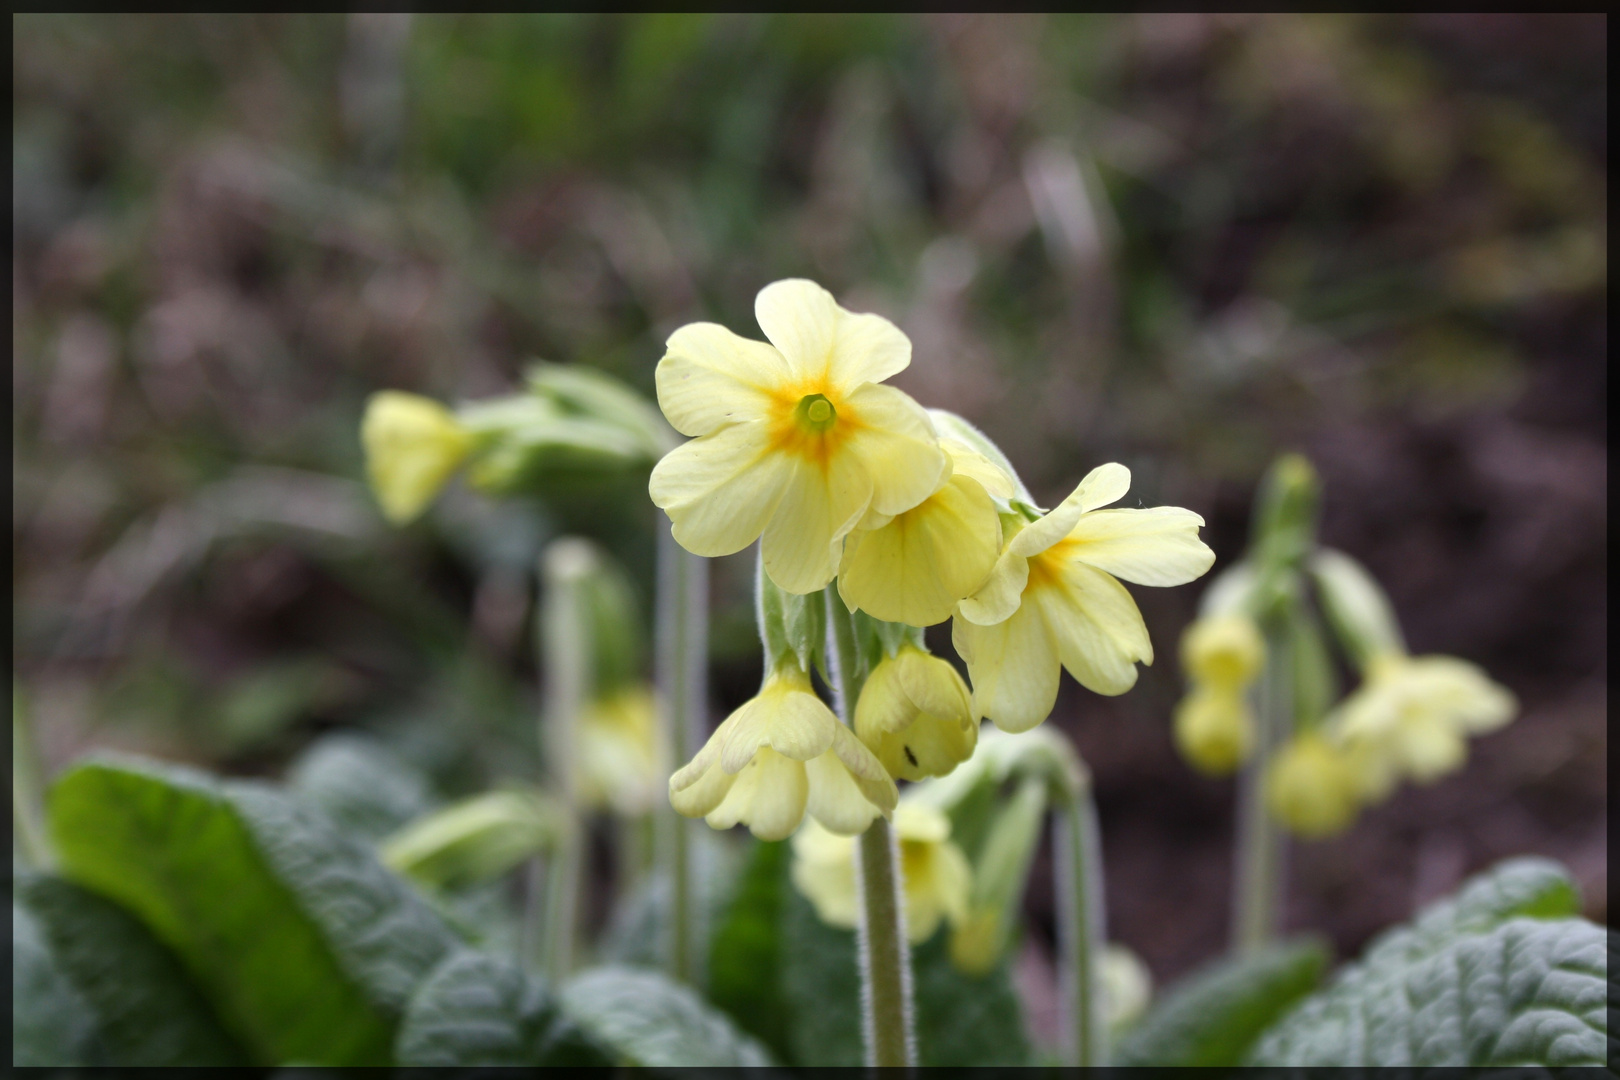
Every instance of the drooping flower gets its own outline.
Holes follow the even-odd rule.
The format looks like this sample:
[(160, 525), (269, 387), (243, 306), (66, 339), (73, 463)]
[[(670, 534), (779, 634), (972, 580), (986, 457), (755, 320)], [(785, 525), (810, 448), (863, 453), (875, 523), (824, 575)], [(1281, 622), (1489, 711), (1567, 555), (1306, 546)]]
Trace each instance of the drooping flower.
[(1466, 758), (1466, 738), (1496, 729), (1510, 722), (1517, 710), (1516, 698), (1473, 664), (1455, 657), (1437, 655), (1413, 657), (1393, 651), (1373, 657), (1366, 666), (1363, 683), (1325, 721), (1333, 736), (1384, 767), (1365, 770), (1368, 799), (1382, 798), (1400, 775), (1419, 782), (1429, 782), (1460, 767)]
[(580, 769), (579, 798), (584, 806), (610, 809), (622, 815), (636, 815), (651, 809), (658, 796), (660, 774), (655, 700), (645, 687), (628, 687), (587, 705), (579, 716), (575, 736)]
[(1060, 668), (1066, 668), (1081, 684), (1101, 694), (1120, 695), (1135, 685), (1137, 662), (1152, 663), (1152, 646), (1136, 603), (1116, 578), (1143, 585), (1172, 586), (1194, 580), (1211, 566), (1215, 555), (1197, 536), (1203, 518), (1183, 508), (1101, 509), (1123, 497), (1129, 486), (1129, 470), (1112, 463), (1093, 470), (1060, 506), (1028, 524), (1018, 514), (1003, 515), (1004, 548), (984, 587), (958, 605), (953, 623), (953, 643), (968, 665), (977, 704), (984, 714), (1005, 731), (1025, 731), (1044, 721), (1056, 699)]
[(1252, 750), (1255, 736), (1255, 723), (1252, 710), (1242, 692), (1214, 686), (1195, 688), (1177, 704), (1174, 714), (1174, 734), (1177, 747), (1185, 759), (1200, 771), (1216, 776), (1230, 773), (1247, 759)]
[(854, 731), (884, 765), (892, 777), (912, 781), (947, 774), (970, 757), (977, 742), (979, 719), (967, 686), (950, 662), (930, 655), (908, 642), (876, 664), (861, 691), (854, 713)]
[(772, 283), (758, 294), (754, 313), (770, 344), (745, 339), (716, 324), (685, 325), (672, 335), (655, 374), (659, 403), (673, 427), (694, 439), (670, 452), (655, 467), (648, 487), (653, 501), (670, 515), (676, 540), (696, 555), (730, 555), (763, 536), (762, 555), (767, 574), (784, 590), (802, 595), (824, 587), (836, 574), (842, 540), (868, 512), (895, 516), (913, 508), (939, 489), (950, 467), (925, 411), (903, 392), (880, 383), (909, 365), (911, 346), (906, 336), (884, 318), (842, 310), (827, 291), (807, 280)]
[(361, 434), (370, 484), (386, 517), (395, 524), (405, 524), (419, 515), (436, 496), (471, 451), (474, 439), (447, 408), (429, 398), (387, 389), (371, 395), (362, 421)]
[(1301, 733), (1283, 746), (1269, 762), (1263, 780), (1266, 803), (1271, 814), (1292, 831), (1306, 838), (1321, 838), (1341, 832), (1352, 823), (1362, 804), (1362, 781), (1357, 764), (1345, 749), (1334, 744), (1318, 730)]
[(806, 812), (831, 831), (851, 835), (864, 831), (876, 816), (889, 816), (899, 796), (895, 784), (873, 753), (816, 696), (807, 673), (791, 663), (773, 670), (758, 695), (734, 711), (717, 729), (695, 757), (669, 779), (670, 800), (677, 812), (689, 817), (705, 817), (710, 826), (722, 830), (742, 822), (760, 839), (781, 840), (798, 828)]
[[(950, 840), (950, 822), (943, 812), (930, 806), (906, 800), (894, 812), (894, 826), (900, 845), (900, 862), (908, 938), (914, 945), (929, 939), (945, 919), (956, 925), (966, 917), (972, 878), (971, 866), (960, 848)], [(835, 835), (811, 820), (794, 836), (791, 878), (797, 890), (810, 901), (820, 918), (831, 926), (855, 928), (859, 917), (859, 895), (855, 870), (856, 844), (852, 837)]]
[(1236, 611), (1205, 615), (1194, 621), (1183, 635), (1180, 656), (1193, 686), (1174, 711), (1174, 731), (1177, 747), (1193, 767), (1212, 775), (1228, 774), (1246, 760), (1253, 748), (1255, 721), (1246, 693), (1265, 662), (1264, 642), (1252, 619)]
[(893, 516), (870, 514), (846, 539), (838, 574), (839, 592), (850, 610), (863, 610), (878, 619), (921, 627), (945, 621), (957, 603), (981, 587), (994, 566), (1000, 550), (1001, 526), (992, 495), (1007, 498), (1013, 494), (1013, 485), (998, 468), (970, 448), (952, 439), (940, 440), (951, 461), (952, 470), (944, 484), (916, 507)]

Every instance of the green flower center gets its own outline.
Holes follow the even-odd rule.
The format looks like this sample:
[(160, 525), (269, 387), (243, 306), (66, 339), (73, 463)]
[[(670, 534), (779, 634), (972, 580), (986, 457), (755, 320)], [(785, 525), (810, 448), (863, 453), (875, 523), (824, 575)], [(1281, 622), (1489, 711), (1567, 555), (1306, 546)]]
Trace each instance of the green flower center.
[(803, 397), (796, 408), (799, 425), (813, 432), (824, 432), (833, 426), (836, 419), (836, 410), (828, 399), (819, 393)]

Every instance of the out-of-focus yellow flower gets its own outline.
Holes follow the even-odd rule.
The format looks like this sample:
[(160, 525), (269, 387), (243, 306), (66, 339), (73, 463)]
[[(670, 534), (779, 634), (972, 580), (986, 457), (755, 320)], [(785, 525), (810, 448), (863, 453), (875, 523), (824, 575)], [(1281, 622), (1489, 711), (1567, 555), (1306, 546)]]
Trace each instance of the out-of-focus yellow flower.
[(1344, 748), (1335, 745), (1318, 731), (1309, 731), (1297, 736), (1281, 748), (1268, 764), (1264, 780), (1264, 792), (1268, 808), (1274, 817), (1295, 833), (1308, 838), (1321, 838), (1341, 832), (1352, 823), (1362, 803), (1363, 778), (1355, 762)]
[(669, 780), (670, 801), (677, 812), (689, 817), (704, 816), (711, 827), (724, 830), (742, 822), (760, 839), (781, 840), (792, 834), (807, 813), (833, 832), (850, 835), (864, 831), (876, 816), (888, 816), (897, 804), (897, 787), (880, 762), (814, 693), (808, 674), (790, 663), (774, 670), (757, 696), (738, 708), (719, 726), (699, 753)]
[(1099, 969), (1105, 1020), (1112, 1032), (1119, 1032), (1131, 1026), (1144, 1014), (1152, 997), (1152, 981), (1151, 974), (1138, 956), (1131, 949), (1116, 943), (1110, 943), (1105, 948), (1100, 959)]
[(892, 517), (870, 514), (846, 540), (838, 574), (839, 592), (850, 610), (864, 610), (878, 619), (921, 627), (945, 621), (958, 601), (974, 593), (989, 576), (1000, 551), (1001, 525), (992, 495), (1008, 499), (1014, 492), (1013, 482), (979, 453), (954, 440), (940, 440), (952, 463), (952, 473), (941, 487), (916, 507)]
[(1130, 473), (1122, 464), (1108, 464), (1093, 470), (1063, 503), (1041, 518), (1025, 525), (1017, 514), (1003, 515), (1005, 546), (985, 586), (957, 606), (952, 641), (967, 663), (979, 709), (1004, 730), (1020, 733), (1044, 721), (1056, 699), (1060, 666), (1094, 692), (1113, 696), (1131, 689), (1137, 678), (1136, 662), (1152, 663), (1152, 646), (1135, 601), (1116, 578), (1152, 586), (1180, 585), (1197, 578), (1213, 564), (1214, 553), (1196, 536), (1203, 518), (1183, 508), (1101, 509), (1126, 495)]
[(969, 690), (952, 665), (907, 643), (877, 664), (861, 690), (854, 714), (854, 730), (894, 778), (914, 781), (947, 774), (970, 757), (977, 742), (979, 722)]
[[(950, 820), (937, 808), (908, 801), (900, 803), (894, 814), (894, 826), (899, 841), (908, 938), (914, 944), (926, 941), (947, 918), (954, 926), (965, 920), (972, 881), (970, 864), (958, 846), (949, 840)], [(830, 925), (852, 929), (859, 919), (859, 898), (855, 871), (856, 843), (852, 837), (835, 835), (811, 820), (794, 836), (791, 878), (797, 890), (809, 900), (820, 918)]]
[(362, 421), (361, 434), (370, 484), (386, 517), (395, 524), (403, 524), (417, 517), (432, 501), (472, 449), (473, 439), (447, 408), (428, 398), (388, 389), (371, 395)]
[(676, 540), (696, 554), (712, 557), (734, 553), (761, 536), (764, 569), (783, 590), (801, 595), (824, 587), (836, 574), (843, 539), (867, 514), (898, 515), (917, 506), (940, 488), (951, 467), (925, 411), (902, 391), (879, 384), (910, 364), (911, 342), (885, 318), (842, 310), (827, 291), (807, 280), (772, 283), (758, 294), (754, 313), (770, 344), (745, 339), (716, 324), (685, 325), (672, 335), (655, 374), (659, 403), (673, 427), (694, 439), (667, 454), (652, 472), (649, 489), (653, 502), (670, 515)]
[(1264, 664), (1265, 648), (1263, 638), (1251, 618), (1235, 612), (1204, 616), (1194, 621), (1184, 634), (1181, 645), (1181, 658), (1190, 677), (1200, 685), (1233, 689), (1245, 688), (1254, 681)]
[(579, 797), (583, 806), (610, 809), (626, 817), (649, 811), (657, 800), (661, 786), (655, 699), (645, 687), (630, 687), (588, 704), (579, 717), (575, 735), (580, 770)]
[(1245, 761), (1252, 751), (1255, 734), (1255, 723), (1252, 711), (1242, 692), (1216, 687), (1196, 687), (1177, 705), (1174, 715), (1174, 736), (1179, 752), (1197, 769), (1211, 775), (1228, 775)]
[(1424, 784), (1461, 767), (1466, 758), (1466, 737), (1492, 731), (1510, 722), (1518, 710), (1515, 697), (1473, 664), (1457, 658), (1439, 655), (1416, 657), (1390, 652), (1372, 658), (1366, 667), (1364, 683), (1331, 714), (1326, 723), (1337, 739), (1361, 752), (1370, 762), (1365, 774), (1368, 798), (1381, 798), (1400, 775)]

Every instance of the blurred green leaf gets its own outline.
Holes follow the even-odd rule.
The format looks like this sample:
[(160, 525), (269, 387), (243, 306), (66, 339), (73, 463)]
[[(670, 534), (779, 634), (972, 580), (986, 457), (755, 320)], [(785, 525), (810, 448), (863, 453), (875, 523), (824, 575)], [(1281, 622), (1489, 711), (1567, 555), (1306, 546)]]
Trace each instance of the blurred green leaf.
[(569, 981), (560, 992), (565, 1010), (595, 1041), (609, 1047), (624, 1064), (657, 1067), (706, 1066), (765, 1066), (773, 1063), (765, 1048), (741, 1031), (690, 988), (653, 971), (624, 967), (601, 967), (581, 973)]
[(1236, 1066), (1261, 1033), (1317, 986), (1330, 960), (1325, 946), (1314, 939), (1280, 943), (1250, 956), (1220, 961), (1178, 982), (1124, 1039), (1113, 1057), (1115, 1064), (1127, 1066)]
[(729, 1014), (742, 1028), (768, 1045), (784, 1060), (792, 1058), (789, 1040), (790, 1015), (780, 985), (782, 884), (785, 879), (790, 855), (787, 841), (754, 842), (750, 856), (739, 877), (735, 893), (717, 923), (710, 942), (708, 969), (708, 999)]
[(438, 802), (427, 778), (372, 737), (338, 731), (316, 740), (290, 767), (286, 779), (290, 790), (325, 813), (332, 821), (361, 839), (374, 843), (434, 809)]
[(87, 1003), (94, 1025), (100, 1063), (124, 1066), (237, 1066), (251, 1063), (248, 1053), (227, 1031), (179, 961), (138, 919), (112, 902), (68, 882), (56, 878), (32, 877), (18, 883), (18, 893), (49, 944), (59, 969)]
[(50, 826), (65, 875), (129, 908), (178, 955), (229, 1026), (261, 1061), (385, 1065), (390, 1059), (395, 1026), (414, 987), (455, 943), (453, 935), (402, 882), (388, 873), (362, 844), (342, 833), (326, 819), (262, 784), (221, 782), (191, 770), (131, 760), (105, 760), (77, 766), (57, 781), (48, 799)]
[(410, 1002), (396, 1041), (396, 1059), (403, 1066), (601, 1066), (613, 1063), (585, 1037), (577, 1025), (562, 1012), (543, 982), (504, 959), (478, 952), (460, 950), (439, 966), (420, 987)]
[(91, 1065), (97, 1053), (94, 1018), (87, 1001), (67, 977), (53, 954), (45, 929), (31, 911), (14, 896), (12, 928), (13, 1002), (13, 1067)]
[(1284, 1066), (1604, 1066), (1610, 1050), (1607, 1016), (1609, 1000), (1608, 937), (1603, 928), (1571, 915), (1579, 904), (1572, 882), (1553, 863), (1536, 859), (1510, 861), (1470, 881), (1456, 897), (1428, 909), (1411, 925), (1386, 932), (1369, 947), (1361, 961), (1342, 970), (1328, 988), (1306, 1000), (1260, 1040), (1250, 1056), (1250, 1064)]

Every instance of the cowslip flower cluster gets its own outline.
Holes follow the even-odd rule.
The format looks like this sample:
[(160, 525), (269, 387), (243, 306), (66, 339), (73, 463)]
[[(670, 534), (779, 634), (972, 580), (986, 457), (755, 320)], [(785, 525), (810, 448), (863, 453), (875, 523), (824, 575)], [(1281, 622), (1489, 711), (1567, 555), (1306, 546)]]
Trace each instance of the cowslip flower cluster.
[[(1183, 508), (1105, 509), (1127, 495), (1130, 472), (1118, 463), (1095, 468), (1056, 510), (1041, 512), (997, 447), (959, 417), (922, 406), (884, 381), (910, 365), (912, 345), (902, 332), (880, 316), (848, 312), (812, 281), (790, 280), (767, 285), (756, 298), (755, 315), (767, 341), (750, 340), (712, 323), (689, 324), (674, 332), (655, 374), (659, 404), (674, 429), (693, 438), (659, 460), (648, 483), (653, 502), (668, 513), (676, 540), (695, 555), (730, 555), (759, 540), (762, 573), (784, 593), (802, 597), (826, 590), (859, 616), (910, 631), (952, 619), (952, 640), (968, 667), (972, 691), (946, 662), (928, 655), (918, 630), (874, 662), (852, 718), (861, 748), (876, 756), (885, 777), (912, 780), (944, 775), (972, 753), (981, 716), (1009, 731), (1026, 731), (1043, 721), (1054, 705), (1061, 669), (1100, 694), (1125, 693), (1154, 654), (1141, 615), (1119, 579), (1158, 587), (1188, 582), (1208, 570), (1214, 555), (1197, 535), (1203, 519)], [(859, 831), (889, 801), (862, 794), (836, 825), (814, 792), (790, 801), (773, 787), (770, 803), (755, 805), (755, 781), (728, 780), (744, 768), (743, 749), (721, 751), (714, 739), (670, 784), (676, 809), (722, 828), (741, 821), (762, 835), (784, 835), (796, 804), (834, 832)], [(782, 711), (784, 681), (809, 668), (802, 656), (796, 665), (773, 666), (764, 690), (742, 710)], [(793, 742), (793, 761), (808, 762), (832, 743)], [(843, 761), (850, 777), (866, 778), (852, 752)], [(767, 739), (757, 744), (780, 756), (788, 752)], [(805, 674), (800, 696), (815, 701)]]
[(1210, 775), (1228, 774), (1249, 757), (1255, 739), (1255, 719), (1246, 694), (1264, 665), (1265, 651), (1262, 636), (1251, 618), (1237, 611), (1204, 615), (1190, 625), (1181, 642), (1181, 658), (1192, 687), (1175, 709), (1174, 730), (1177, 747), (1191, 764)]

